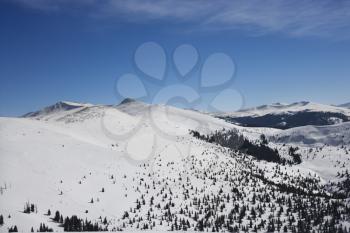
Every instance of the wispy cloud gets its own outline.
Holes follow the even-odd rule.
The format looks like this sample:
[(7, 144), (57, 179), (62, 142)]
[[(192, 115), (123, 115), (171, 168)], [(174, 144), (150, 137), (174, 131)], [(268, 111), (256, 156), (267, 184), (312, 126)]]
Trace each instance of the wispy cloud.
[(93, 0), (76, 0), (72, 1), (68, 0), (8, 0), (9, 2), (16, 3), (22, 6), (45, 11), (57, 11), (73, 7), (92, 6), (98, 2), (99, 1)]
[(242, 30), (246, 30), (256, 34), (281, 33), (291, 36), (324, 36), (342, 38), (346, 38), (350, 37), (350, 1), (344, 0), (335, 1), (331, 0), (320, 0), (316, 1), (310, 0), (291, 1), (269, 0), (237, 0), (233, 1), (223, 0), (218, 0), (214, 1), (210, 0), (77, 0), (73, 1), (67, 0), (13, 0), (24, 6), (47, 11), (56, 10), (63, 10), (74, 7), (78, 9), (82, 6), (88, 8), (85, 14), (106, 17), (118, 17), (125, 21), (140, 22), (144, 23), (154, 20), (161, 20), (174, 22), (187, 23), (193, 27), (203, 29), (230, 30), (238, 29)]

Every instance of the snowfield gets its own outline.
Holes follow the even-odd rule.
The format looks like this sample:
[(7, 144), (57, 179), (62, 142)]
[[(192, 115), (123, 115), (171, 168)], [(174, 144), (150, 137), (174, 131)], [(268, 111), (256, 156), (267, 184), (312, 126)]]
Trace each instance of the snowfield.
[(339, 124), (327, 126), (308, 126), (298, 127), (290, 129), (285, 130), (275, 134), (274, 136), (274, 140), (285, 143), (311, 144), (339, 146), (340, 145), (350, 145), (350, 122), (349, 122)]
[[(248, 128), (237, 126), (203, 113), (162, 105), (151, 105), (127, 99), (117, 106), (109, 106), (61, 102), (37, 112), (31, 113), (22, 118), (0, 118), (0, 214), (5, 222), (0, 228), (0, 232), (8, 232), (14, 225), (21, 232), (37, 231), (42, 223), (56, 231), (64, 231), (65, 217), (75, 215), (84, 220), (89, 220), (110, 231), (122, 230), (133, 231), (147, 230), (158, 231), (218, 231), (277, 232), (299, 230), (298, 220), (310, 216), (334, 220), (333, 227), (349, 227), (348, 198), (341, 188), (350, 164), (349, 147), (349, 124), (320, 127), (301, 127), (284, 131), (270, 128)], [(222, 129), (236, 129), (251, 141), (259, 141), (262, 133), (269, 138), (268, 145), (278, 150), (287, 159), (289, 146), (297, 147), (303, 162), (296, 165), (271, 163), (256, 160), (251, 156), (194, 138), (190, 135), (189, 130), (195, 130), (204, 135)], [(325, 222), (312, 219), (312, 229), (318, 229)], [(35, 206), (32, 212), (25, 213), (26, 202)], [(63, 216), (63, 222), (54, 220), (56, 210)], [(325, 214), (318, 217), (313, 211), (325, 209)], [(340, 214), (334, 219), (330, 206)], [(309, 213), (300, 213), (303, 208), (309, 208)]]

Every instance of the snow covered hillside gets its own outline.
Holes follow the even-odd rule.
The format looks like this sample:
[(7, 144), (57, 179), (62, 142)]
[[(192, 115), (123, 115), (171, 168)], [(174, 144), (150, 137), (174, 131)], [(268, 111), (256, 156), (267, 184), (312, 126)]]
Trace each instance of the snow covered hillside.
[(338, 105), (338, 107), (350, 108), (350, 101), (349, 103), (345, 103), (345, 104)]
[(267, 134), (271, 145), (279, 150), (282, 155), (286, 155), (290, 153), (289, 149), (292, 147), (296, 149), (296, 153), (301, 155), (303, 162), (301, 166), (306, 167), (315, 171), (322, 177), (327, 180), (337, 182), (341, 181), (342, 175), (339, 174), (347, 173), (350, 166), (350, 122), (325, 126), (303, 126), (271, 133)]
[[(221, 130), (236, 130), (252, 141), (259, 141), (262, 133), (269, 137), (281, 134), (281, 130), (266, 128), (244, 128), (200, 112), (161, 105), (150, 105), (129, 99), (116, 106), (83, 104), (61, 102), (21, 118), (0, 118), (0, 221), (0, 232), (7, 232), (15, 228), (22, 232), (33, 230), (73, 231), (122, 230), (134, 231), (145, 230), (260, 232), (303, 232), (314, 229), (322, 232), (344, 230), (350, 226), (350, 208), (347, 194), (344, 190), (349, 165), (348, 146), (337, 152), (337, 158), (326, 156), (321, 164), (319, 149), (313, 151), (314, 157), (307, 158), (306, 148), (302, 153), (304, 162), (294, 165), (260, 161), (240, 151), (235, 151), (194, 137), (188, 132), (193, 129), (204, 135)], [(287, 153), (289, 146), (298, 146), (299, 142), (284, 145), (280, 142), (271, 140), (268, 145), (283, 153)], [(326, 161), (335, 166), (324, 171)]]
[(244, 126), (257, 127), (270, 127), (282, 129), (286, 129), (294, 127), (309, 125), (326, 125), (335, 124), (348, 121), (350, 120), (350, 109), (334, 106), (315, 103), (303, 101), (290, 104), (277, 103), (269, 105), (264, 105), (254, 108), (246, 109), (231, 113), (224, 113), (214, 114), (214, 116), (224, 119), (230, 122)]
[(334, 125), (322, 126), (305, 126), (293, 128), (286, 130), (280, 132), (274, 135), (274, 141), (286, 143), (314, 144), (322, 144), (335, 146), (344, 145), (350, 145), (350, 122), (345, 122), (347, 123), (342, 123)]

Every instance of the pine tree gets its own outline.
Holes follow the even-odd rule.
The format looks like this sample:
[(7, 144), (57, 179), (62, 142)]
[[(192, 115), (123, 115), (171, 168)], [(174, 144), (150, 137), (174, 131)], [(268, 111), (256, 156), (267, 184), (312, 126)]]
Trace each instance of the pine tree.
[(56, 211), (55, 216), (53, 219), (55, 222), (59, 222), (60, 220), (60, 212), (58, 211)]
[(31, 212), (34, 212), (35, 210), (35, 205), (33, 204), (31, 204), (30, 209)]
[(31, 211), (31, 209), (29, 204), (28, 201), (24, 207), (23, 213), (28, 213), (28, 215)]

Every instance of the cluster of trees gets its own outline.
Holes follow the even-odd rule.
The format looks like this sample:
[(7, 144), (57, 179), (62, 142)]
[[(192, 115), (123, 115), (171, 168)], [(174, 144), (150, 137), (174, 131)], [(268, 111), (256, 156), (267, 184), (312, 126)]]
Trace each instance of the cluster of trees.
[(335, 184), (335, 186), (339, 189), (338, 194), (344, 198), (349, 198), (350, 196), (350, 174), (348, 169), (345, 170), (338, 174), (338, 177), (342, 179)]
[[(43, 223), (41, 223), (39, 228), (38, 232), (53, 232), (53, 230), (54, 229), (50, 228)], [(32, 227), (32, 232), (34, 232), (33, 229)]]
[[(55, 215), (52, 219), (54, 222), (58, 223), (63, 224), (63, 218), (62, 213), (61, 215), (59, 211), (57, 211), (56, 210)], [(50, 212), (51, 214), (51, 211)]]
[(80, 231), (94, 231), (92, 232), (101, 231), (108, 231), (107, 227), (106, 226), (104, 227), (100, 226), (97, 222), (93, 223), (90, 221), (81, 219), (74, 215), (70, 217), (66, 217), (63, 224), (64, 231), (75, 231), (73, 232)]
[(16, 225), (9, 228), (9, 232), (18, 232), (17, 226)]
[(37, 212), (37, 206), (35, 204), (31, 204), (28, 202), (27, 201), (24, 207), (23, 213), (27, 213), (28, 214), (32, 212), (38, 213)]
[(301, 155), (295, 152), (300, 148), (296, 147), (291, 147), (293, 146), (289, 147), (288, 154), (292, 157), (295, 164), (300, 164), (302, 162), (301, 157)]
[(0, 226), (4, 224), (4, 222), (3, 215), (0, 215)]
[(237, 130), (232, 129), (228, 130), (224, 129), (220, 131), (216, 130), (213, 134), (209, 135), (201, 135), (198, 131), (192, 130), (190, 132), (193, 136), (199, 139), (204, 140), (210, 143), (214, 143), (219, 145), (225, 147), (235, 150), (237, 150), (250, 155), (254, 157), (259, 160), (264, 160), (270, 162), (275, 162), (285, 164), (287, 161), (279, 155), (279, 152), (275, 149), (270, 148), (267, 144), (268, 144), (266, 137), (263, 135), (261, 135), (261, 143), (254, 143), (245, 138), (240, 134), (239, 134)]
[(335, 123), (332, 119), (341, 119), (344, 123), (350, 120), (346, 115), (342, 113), (324, 112), (316, 112), (302, 111), (292, 114), (268, 114), (260, 116), (252, 116), (232, 117), (230, 116), (220, 117), (228, 122), (236, 124), (238, 123), (241, 125), (251, 127), (269, 127), (281, 129), (285, 129), (309, 125), (330, 125)]
[[(97, 222), (93, 223), (90, 221), (86, 219), (84, 220), (79, 218), (75, 215), (74, 215), (70, 217), (63, 218), (62, 213), (61, 215), (59, 211), (55, 211), (55, 216), (51, 219), (55, 222), (60, 224), (60, 226), (64, 228), (64, 231), (76, 231), (74, 232), (81, 231), (108, 231), (108, 230), (107, 226), (101, 227)], [(108, 223), (106, 217), (103, 222), (104, 226)]]

